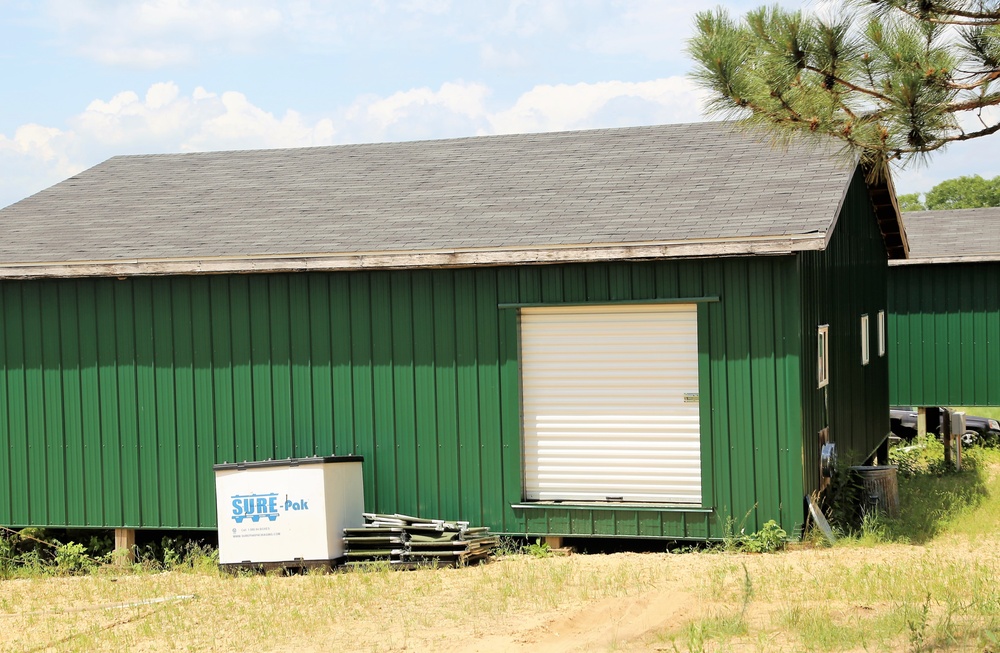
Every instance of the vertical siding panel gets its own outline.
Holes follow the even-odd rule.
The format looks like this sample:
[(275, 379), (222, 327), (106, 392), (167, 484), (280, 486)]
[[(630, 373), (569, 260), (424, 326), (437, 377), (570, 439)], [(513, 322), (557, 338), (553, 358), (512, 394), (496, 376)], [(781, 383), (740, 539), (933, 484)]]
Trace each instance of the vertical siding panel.
[[(519, 518), (510, 506), (522, 500), (521, 449), (521, 415), (518, 332), (518, 314), (516, 310), (506, 309), (499, 312), (500, 400), (500, 435), (502, 450), (502, 493), (501, 497), (503, 516), (500, 528), (505, 531), (516, 531), (519, 527)], [(509, 268), (498, 270), (498, 303), (515, 303), (519, 301), (518, 272)]]
[[(142, 525), (141, 449), (139, 373), (139, 362), (136, 348), (141, 320), (136, 308), (136, 281), (121, 281), (113, 285), (116, 341), (115, 345), (119, 416), (118, 421), (121, 446), (121, 495), (115, 499), (122, 505), (122, 526), (135, 527)], [(144, 319), (148, 319), (149, 313), (145, 312)]]
[(418, 499), (420, 480), (418, 472), (416, 422), (414, 399), (414, 322), (411, 286), (411, 275), (397, 275), (390, 277), (391, 313), (392, 395), (394, 399), (395, 412), (394, 416), (395, 460), (397, 495), (396, 507), (400, 512), (411, 515), (418, 512)]
[(288, 276), (288, 306), (287, 310), (290, 368), (290, 383), (288, 390), (291, 413), (288, 429), (290, 441), (288, 445), (292, 457), (304, 457), (313, 455), (317, 448), (314, 440), (313, 375), (311, 352), (313, 341), (310, 331), (312, 323), (310, 312), (310, 288), (315, 275), (295, 274)]
[(435, 367), (436, 410), (438, 430), (439, 474), (438, 484), (441, 515), (446, 518), (456, 518), (461, 512), (459, 495), (464, 489), (459, 459), (458, 396), (457, 378), (456, 333), (458, 316), (456, 312), (456, 295), (454, 271), (440, 271), (435, 276), (433, 292), (435, 323), (434, 333)]
[[(213, 346), (214, 334), (212, 320), (211, 277), (199, 276), (191, 279), (190, 298), (192, 310), (192, 378), (193, 409), (192, 428), (194, 452), (191, 461), (197, 489), (190, 515), (182, 512), (182, 522), (191, 523), (198, 527), (213, 527), (216, 523), (216, 505), (214, 500), (214, 474), (211, 467), (216, 461), (217, 444), (215, 431), (216, 409), (213, 370)], [(219, 373), (224, 379), (229, 378), (228, 366), (223, 366)]]
[[(350, 277), (345, 274), (336, 274), (329, 277), (330, 300), (331, 374), (334, 428), (333, 438), (335, 454), (342, 455), (361, 453), (356, 444), (354, 422), (354, 403), (352, 326)], [(367, 471), (365, 478), (370, 478), (370, 471), (374, 461), (366, 458), (363, 466)], [(366, 505), (372, 505), (373, 495), (368, 494), (370, 488), (366, 485)]]
[(787, 525), (794, 524), (801, 519), (804, 491), (802, 485), (802, 474), (798, 471), (802, 463), (803, 401), (799, 390), (802, 386), (800, 369), (809, 369), (810, 355), (805, 350), (798, 323), (801, 307), (797, 299), (800, 294), (795, 262), (789, 261), (776, 269), (774, 295), (775, 341), (777, 360), (777, 392), (776, 405), (778, 417), (776, 427), (777, 436), (776, 450), (772, 453), (777, 457), (780, 510), (780, 523)]
[(355, 453), (364, 456), (367, 472), (364, 476), (365, 507), (380, 511), (384, 500), (381, 495), (385, 490), (375, 482), (380, 477), (381, 457), (376, 448), (373, 396), (373, 360), (372, 343), (373, 331), (369, 274), (350, 274), (351, 367), (353, 395), (354, 437)]
[(41, 394), (37, 395), (39, 401), (38, 412), (40, 416), (38, 423), (40, 427), (39, 439), (42, 444), (42, 465), (45, 469), (45, 485), (39, 488), (41, 496), (46, 503), (46, 520), (50, 525), (62, 525), (66, 523), (66, 478), (65, 453), (66, 443), (63, 419), (62, 400), (63, 381), (59, 367), (61, 363), (60, 338), (60, 319), (55, 282), (43, 282), (35, 287), (39, 300), (41, 320)]
[(981, 383), (987, 390), (983, 405), (1000, 405), (1000, 375), (991, 374), (991, 371), (1000, 369), (1000, 278), (998, 278), (996, 266), (977, 266), (976, 269), (985, 280), (986, 291), (984, 312), (986, 312), (986, 333), (984, 338), (986, 347), (986, 373), (984, 378), (977, 379), (977, 383)]
[(119, 368), (132, 369), (128, 358), (120, 359), (117, 344), (120, 339), (131, 339), (118, 332), (117, 309), (115, 299), (115, 284), (124, 284), (116, 280), (100, 280), (95, 283), (95, 319), (99, 398), (99, 429), (103, 474), (101, 487), (103, 517), (105, 526), (124, 526), (124, 518), (122, 506), (124, 468), (122, 464), (123, 447), (120, 400), (127, 394), (127, 390), (119, 384)]
[(289, 295), (290, 275), (271, 275), (267, 285), (268, 307), (270, 321), (268, 329), (270, 334), (270, 349), (266, 364), (270, 369), (272, 420), (272, 439), (270, 456), (276, 459), (291, 458), (293, 451), (292, 408), (291, 385), (291, 358), (289, 324), (290, 316)]
[[(231, 321), (231, 310), (236, 299), (229, 277), (214, 276), (209, 279), (209, 296), (211, 331), (211, 347), (210, 358), (213, 401), (212, 411), (214, 419), (213, 429), (215, 441), (214, 457), (217, 463), (242, 462), (237, 453), (237, 434), (235, 413), (243, 404), (237, 395), (241, 390), (238, 384), (235, 371), (237, 361), (234, 350), (237, 328)], [(244, 330), (249, 326), (243, 323)]]
[[(958, 295), (937, 284), (932, 284), (935, 301), (925, 313), (931, 313), (930, 318), (933, 322), (933, 331), (924, 334), (923, 343), (925, 353), (934, 358), (934, 369), (929, 372), (936, 377), (933, 382), (928, 378), (925, 383), (941, 383), (945, 390), (944, 403), (951, 403), (953, 383), (957, 380), (954, 375), (960, 359), (956, 356), (950, 356), (947, 348), (943, 351), (934, 347), (934, 342), (960, 343), (958, 331)], [(940, 307), (946, 307), (943, 312)], [(929, 373), (924, 369), (924, 374)]]
[(503, 453), (502, 449), (499, 344), (497, 271), (493, 269), (477, 270), (476, 298), (478, 357), (479, 417), (479, 430), (481, 434), (479, 454), (482, 495), (480, 512), (477, 521), (481, 523), (502, 524), (504, 511), (503, 482)]
[[(610, 281), (610, 269), (607, 264), (599, 263), (580, 267), (576, 266), (567, 268), (564, 278), (566, 289), (566, 301), (587, 301), (602, 302), (607, 301), (611, 298)], [(586, 284), (583, 290), (578, 289), (581, 281)]]
[(961, 394), (960, 398), (966, 397), (975, 398), (975, 360), (978, 354), (975, 350), (974, 319), (973, 275), (965, 274), (962, 279), (958, 290), (960, 301), (960, 355), (955, 357), (959, 360), (959, 370), (960, 382), (956, 385)]
[(275, 399), (272, 382), (271, 333), (272, 312), (270, 305), (268, 277), (250, 277), (249, 284), (250, 358), (253, 399), (251, 409), (253, 418), (254, 460), (264, 460), (273, 459), (275, 455), (275, 441), (274, 418)]
[(710, 378), (712, 415), (711, 430), (714, 442), (713, 454), (714, 470), (708, 482), (714, 483), (715, 506), (717, 519), (724, 524), (728, 519), (737, 520), (743, 515), (736, 515), (733, 499), (733, 480), (730, 463), (731, 442), (728, 368), (726, 363), (727, 347), (726, 339), (729, 306), (728, 297), (722, 292), (721, 264), (706, 264), (704, 273), (705, 287), (724, 296), (726, 300), (708, 305), (711, 371)]
[(624, 263), (616, 263), (608, 266), (608, 275), (609, 299), (613, 301), (633, 300), (633, 289), (632, 265)]
[(982, 275), (972, 275), (970, 281), (970, 292), (972, 296), (971, 310), (973, 311), (972, 318), (972, 337), (974, 344), (972, 348), (973, 360), (973, 368), (969, 381), (972, 392), (969, 396), (973, 397), (975, 405), (985, 405), (988, 395), (988, 385), (989, 369), (987, 365), (988, 355), (987, 316), (986, 300), (987, 292), (985, 280)]
[[(566, 301), (563, 289), (563, 272), (564, 268), (561, 266), (544, 266), (539, 269), (540, 297), (537, 301), (549, 303), (554, 303)], [(524, 301), (536, 301), (525, 299)]]
[[(256, 433), (256, 411), (258, 407), (255, 402), (254, 335), (255, 330), (259, 330), (258, 322), (261, 316), (260, 307), (253, 303), (250, 276), (239, 276), (230, 278), (230, 311), (229, 322), (231, 329), (233, 392), (234, 409), (233, 414), (233, 426), (235, 437), (235, 462), (256, 460), (259, 446), (257, 441), (260, 436)], [(267, 406), (262, 406), (261, 410), (267, 410)]]
[(162, 481), (159, 472), (159, 458), (157, 448), (157, 388), (154, 363), (154, 327), (151, 279), (139, 278), (133, 282), (133, 316), (135, 327), (136, 398), (137, 402), (138, 436), (139, 525), (154, 527), (162, 524), (159, 502), (159, 488)]
[(750, 375), (749, 333), (751, 326), (747, 296), (748, 292), (747, 263), (728, 266), (725, 273), (725, 295), (727, 299), (727, 344), (726, 349), (729, 401), (731, 406), (729, 428), (730, 472), (733, 478), (733, 498), (734, 516), (748, 533), (758, 530), (754, 485), (754, 439), (753, 386)]
[(776, 364), (775, 345), (775, 322), (781, 317), (775, 313), (773, 302), (776, 291), (771, 272), (773, 267), (767, 262), (752, 259), (749, 264), (750, 353), (754, 444), (753, 455), (755, 476), (754, 483), (759, 515), (779, 515), (780, 491), (779, 484), (777, 426), (778, 417), (776, 413), (778, 381), (775, 371)]
[(333, 399), (331, 335), (332, 316), (329, 281), (329, 275), (314, 274), (309, 277), (308, 300), (308, 312), (310, 323), (310, 342), (309, 346), (312, 399), (312, 446), (311, 455), (328, 455), (340, 453), (334, 443)]
[(194, 357), (194, 330), (192, 304), (192, 277), (186, 277), (171, 284), (172, 305), (173, 359), (172, 366), (175, 397), (174, 409), (176, 429), (176, 465), (178, 484), (177, 500), (178, 510), (177, 525), (183, 528), (197, 527), (199, 485), (208, 481), (198, 468), (197, 453), (197, 436), (195, 418)]
[(634, 299), (650, 299), (657, 298), (655, 268), (651, 263), (644, 262), (631, 265), (623, 268), (631, 273), (630, 290)]
[(420, 516), (440, 515), (438, 453), (437, 403), (435, 377), (437, 362), (437, 353), (435, 349), (435, 331), (436, 327), (433, 288), (435, 271), (419, 271), (414, 273), (412, 281), (413, 345), (415, 432), (416, 445), (417, 509)]
[(0, 524), (15, 524), (12, 508), (15, 489), (20, 497), (22, 489), (13, 483), (14, 472), (11, 462), (17, 446), (11, 432), (10, 397), (10, 387), (9, 378), (12, 374), (11, 368), (8, 364), (7, 352), (10, 342), (10, 335), (6, 329), (7, 315), (7, 298), (12, 291), (11, 285), (0, 282), (0, 328), (3, 337), (0, 341)]
[(680, 283), (679, 265), (674, 261), (656, 263), (654, 275), (655, 279), (656, 297), (661, 298), (675, 298), (680, 296), (679, 282)]
[(460, 508), (460, 519), (480, 521), (481, 517), (482, 495), (482, 480), (480, 469), (481, 434), (479, 428), (479, 393), (477, 349), (476, 299), (475, 270), (458, 270), (454, 273), (455, 283), (455, 298), (458, 309), (456, 316), (456, 356), (458, 412), (459, 458), (461, 479), (459, 504)]
[(151, 430), (156, 440), (159, 465), (156, 471), (160, 483), (150, 490), (156, 493), (152, 500), (159, 500), (160, 525), (171, 527), (179, 527), (178, 503), (179, 495), (177, 454), (178, 442), (174, 369), (177, 363), (176, 356), (175, 332), (170, 279), (155, 279), (152, 284), (153, 328), (153, 355), (155, 387), (153, 398), (156, 418)]
[[(940, 339), (942, 343), (947, 336), (944, 322), (939, 321), (937, 316), (923, 313), (920, 306), (920, 296), (924, 291), (918, 288), (912, 291), (908, 288), (903, 288), (899, 295), (904, 298), (912, 309), (911, 317), (900, 328), (900, 363), (904, 366), (906, 382), (906, 394), (912, 396), (921, 395), (931, 388), (934, 382), (927, 377), (932, 375), (940, 379), (948, 378), (937, 362), (936, 342)], [(922, 322), (924, 338), (913, 335)], [(932, 288), (928, 294), (935, 293)], [(929, 354), (925, 359), (919, 357)]]
[(62, 524), (87, 524), (85, 475), (86, 465), (80, 465), (78, 461), (86, 461), (83, 437), (82, 374), (80, 352), (79, 306), (77, 300), (77, 281), (62, 283), (52, 289), (58, 298), (59, 334), (59, 347), (60, 353), (56, 367), (47, 371), (62, 377), (62, 419), (61, 430), (64, 441), (64, 450), (59, 452), (63, 459), (65, 494)]
[(28, 435), (28, 495), (31, 499), (30, 524), (49, 524), (49, 493), (55, 489), (48, 482), (48, 463), (44, 401), (45, 387), (42, 365), (42, 329), (41, 282), (25, 284), (23, 297), (24, 313), (24, 373), (27, 429)]
[(391, 308), (390, 281), (387, 272), (374, 272), (370, 274), (371, 336), (374, 428), (374, 439), (377, 463), (375, 481), (379, 499), (379, 511), (393, 512), (392, 507), (398, 503), (399, 497), (396, 461), (397, 455), (397, 444), (395, 428), (395, 398), (393, 390), (393, 344), (392, 335), (394, 318)]
[(516, 271), (518, 279), (518, 286), (519, 302), (528, 303), (537, 303), (542, 301), (542, 270), (547, 268), (531, 267), (518, 267)]
[[(910, 320), (895, 321), (890, 310), (890, 322), (895, 322), (895, 326), (893, 338), (889, 353), (890, 361), (895, 361), (898, 372), (889, 378), (891, 383), (893, 378), (899, 379), (896, 386), (902, 396), (910, 396), (914, 394), (915, 390), (911, 385), (912, 374), (908, 362), (912, 359), (909, 350), (912, 340), (909, 327)], [(890, 292), (889, 298), (898, 297), (902, 301), (908, 301), (904, 294), (901, 290), (898, 294)], [(897, 403), (903, 401), (896, 397), (892, 402)]]
[[(76, 283), (78, 298), (78, 333), (81, 379), (81, 435), (83, 450), (83, 477), (84, 487), (80, 499), (83, 511), (82, 524), (98, 527), (103, 526), (107, 520), (103, 510), (104, 478), (102, 445), (104, 440), (101, 425), (101, 410), (100, 373), (98, 359), (97, 307), (95, 280), (81, 280)], [(82, 523), (74, 518), (71, 523)], [(112, 439), (112, 434), (108, 434), (108, 440)]]
[(26, 335), (28, 303), (23, 301), (23, 291), (27, 284), (7, 284), (4, 295), (4, 331), (6, 342), (7, 409), (6, 418), (13, 446), (10, 454), (11, 464), (11, 483), (14, 488), (23, 488), (23, 496), (12, 502), (11, 513), (13, 524), (22, 525), (41, 523), (39, 517), (31, 509), (34, 503), (34, 481), (31, 477), (34, 461), (32, 425), (29, 417), (28, 394), (31, 389), (28, 371), (30, 360)]
[[(561, 267), (563, 274), (562, 302), (583, 302), (588, 301), (588, 280), (587, 273), (590, 266), (584, 265), (571, 265)], [(594, 291), (595, 296), (603, 298), (607, 297), (607, 266), (603, 264), (596, 264), (595, 267), (598, 271), (596, 275), (599, 285)]]

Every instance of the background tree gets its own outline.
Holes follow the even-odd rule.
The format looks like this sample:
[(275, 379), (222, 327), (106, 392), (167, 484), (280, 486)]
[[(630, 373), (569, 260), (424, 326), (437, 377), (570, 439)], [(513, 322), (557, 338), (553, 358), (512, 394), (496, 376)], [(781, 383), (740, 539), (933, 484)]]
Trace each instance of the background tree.
[(1000, 207), (1000, 176), (988, 179), (976, 175), (960, 177), (943, 181), (932, 188), (922, 202), (918, 193), (898, 196), (900, 210), (905, 211), (960, 209), (990, 207)]
[(921, 199), (920, 194), (921, 193), (902, 194), (897, 197), (898, 206), (901, 212), (923, 211), (928, 209)]
[(709, 111), (769, 127), (780, 138), (798, 132), (837, 136), (878, 174), (893, 160), (902, 162), (931, 153), (951, 143), (992, 134), (1000, 130), (1000, 121), (983, 110), (1000, 104), (1000, 0), (851, 0), (839, 15), (824, 17), (773, 7), (758, 8), (736, 21), (723, 9), (697, 14), (695, 35), (687, 46), (697, 65), (692, 76), (710, 92)]

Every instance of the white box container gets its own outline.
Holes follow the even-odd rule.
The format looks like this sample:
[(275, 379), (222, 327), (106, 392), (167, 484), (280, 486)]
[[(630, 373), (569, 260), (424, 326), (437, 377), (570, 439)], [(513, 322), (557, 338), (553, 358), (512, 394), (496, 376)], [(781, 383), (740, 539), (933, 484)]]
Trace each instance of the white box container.
[(361, 456), (331, 456), (215, 465), (220, 565), (250, 565), (274, 563), (293, 565), (340, 563), (344, 556), (343, 528), (363, 526), (364, 504)]

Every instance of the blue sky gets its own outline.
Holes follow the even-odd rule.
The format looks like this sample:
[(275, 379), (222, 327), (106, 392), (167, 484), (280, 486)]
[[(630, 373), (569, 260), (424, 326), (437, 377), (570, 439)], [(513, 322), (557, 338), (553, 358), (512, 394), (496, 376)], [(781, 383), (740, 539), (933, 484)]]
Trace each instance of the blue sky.
[[(0, 206), (5, 206), (116, 154), (301, 146), (633, 125), (703, 120), (700, 92), (686, 76), (692, 67), (683, 50), (694, 12), (717, 4), (660, 0), (238, 0), (42, 0), (38, 2), (0, 0), (0, 58), (6, 75), (0, 111)], [(903, 171), (895, 177), (899, 192), (926, 190), (939, 181), (962, 174), (1000, 175), (988, 138), (952, 147), (924, 168)], [(728, 2), (723, 4), (739, 14), (760, 2)]]

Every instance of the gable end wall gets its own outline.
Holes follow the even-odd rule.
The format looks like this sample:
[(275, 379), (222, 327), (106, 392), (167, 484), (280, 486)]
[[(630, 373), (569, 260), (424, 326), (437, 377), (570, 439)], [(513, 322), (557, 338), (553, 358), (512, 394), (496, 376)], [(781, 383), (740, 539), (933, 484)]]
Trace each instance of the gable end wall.
[[(887, 310), (887, 256), (862, 173), (858, 169), (851, 184), (829, 247), (823, 252), (806, 252), (798, 255), (801, 284), (802, 311), (803, 483), (807, 493), (819, 487), (819, 431), (828, 424), (841, 464), (858, 464), (872, 454), (889, 432), (888, 403), (888, 356), (878, 356), (877, 315), (879, 310)], [(829, 324), (830, 352), (830, 383), (825, 389), (817, 389), (817, 327), (823, 324)], [(869, 315), (870, 363), (861, 365), (861, 314)]]

